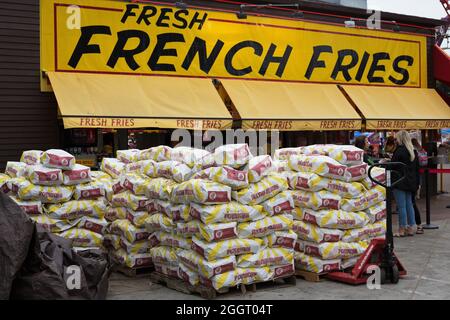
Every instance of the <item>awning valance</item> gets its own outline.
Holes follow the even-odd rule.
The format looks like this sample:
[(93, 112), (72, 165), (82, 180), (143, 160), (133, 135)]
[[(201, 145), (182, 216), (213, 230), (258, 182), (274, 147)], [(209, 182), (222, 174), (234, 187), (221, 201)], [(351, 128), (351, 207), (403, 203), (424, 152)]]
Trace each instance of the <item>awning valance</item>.
[(366, 120), (366, 130), (376, 130), (429, 129), (450, 128), (450, 109), (434, 89), (408, 88), (396, 88), (368, 86), (343, 86), (343, 88), (353, 102), (360, 111)]
[(310, 130), (360, 130), (362, 121), (360, 117), (336, 85), (320, 84), (286, 83), (261, 81), (241, 80), (220, 80), (242, 118), (242, 125), (244, 129), (293, 131)]
[(47, 72), (58, 102), (60, 112), (65, 128), (181, 128), (201, 130), (230, 128), (232, 124), (232, 118), (210, 79), (120, 75), (68, 73), (57, 72)]

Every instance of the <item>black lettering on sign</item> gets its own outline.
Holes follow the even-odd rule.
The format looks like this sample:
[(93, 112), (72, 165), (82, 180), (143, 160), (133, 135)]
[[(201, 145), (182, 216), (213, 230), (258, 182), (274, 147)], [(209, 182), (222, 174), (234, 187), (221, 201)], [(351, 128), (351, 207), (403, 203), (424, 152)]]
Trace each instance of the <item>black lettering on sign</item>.
[(189, 29), (192, 29), (195, 24), (199, 24), (198, 29), (199, 30), (201, 30), (204, 23), (206, 22), (207, 18), (207, 13), (204, 13), (202, 17), (200, 19), (199, 16), (199, 12), (195, 12), (194, 16), (191, 21), (189, 25)]
[(168, 64), (158, 63), (160, 56), (171, 56), (176, 57), (177, 53), (176, 49), (165, 49), (165, 44), (172, 42), (185, 42), (184, 36), (179, 33), (165, 33), (157, 35), (157, 43), (152, 53), (148, 62), (149, 67), (153, 71), (176, 71), (176, 67), (172, 64)]
[[(134, 56), (146, 50), (150, 43), (150, 39), (147, 33), (139, 30), (126, 30), (118, 32), (118, 39), (109, 59), (107, 63), (108, 67), (114, 68), (119, 58), (124, 58), (127, 64), (130, 69), (135, 70), (140, 67), (135, 60)], [(133, 49), (124, 49), (127, 42), (131, 38), (136, 38), (139, 40), (139, 44)]]
[(139, 8), (139, 5), (137, 4), (127, 4), (126, 6), (126, 10), (123, 15), (121, 19), (121, 23), (125, 23), (128, 17), (132, 16), (136, 16), (136, 15), (133, 11), (133, 9), (135, 9)]
[(182, 15), (186, 16), (190, 13), (188, 12), (190, 11), (182, 9), (184, 10), (179, 10), (175, 12), (174, 16), (175, 20), (181, 23), (181, 25), (175, 24), (174, 22), (173, 27), (181, 29), (186, 29), (186, 28), (188, 25), (186, 18), (182, 17)]
[[(146, 25), (150, 25), (151, 23), (149, 19), (150, 18), (156, 15), (157, 11), (156, 7), (152, 6), (144, 6), (136, 22), (139, 24), (143, 21), (144, 21)], [(147, 13), (147, 11), (150, 11), (150, 13)]]
[(327, 45), (322, 45), (324, 46), (315, 46), (313, 49), (314, 51), (307, 70), (305, 74), (306, 79), (310, 79), (315, 68), (325, 68), (326, 66), (325, 62), (323, 60), (319, 60), (321, 54), (324, 53), (333, 53), (333, 51), (332, 47)]
[(410, 56), (404, 55), (398, 57), (394, 60), (393, 67), (394, 71), (403, 76), (402, 77), (401, 79), (397, 79), (392, 76), (389, 76), (389, 80), (393, 83), (398, 85), (402, 85), (406, 84), (409, 80), (410, 76), (409, 71), (406, 69), (401, 67), (400, 64), (402, 62), (406, 62), (408, 67), (412, 66), (414, 62), (414, 58)]
[(355, 80), (357, 80), (359, 82), (361, 81), (368, 63), (370, 56), (371, 55), (367, 52), (364, 52), (363, 56), (361, 60), (360, 67), (359, 65), (358, 71), (356, 75)]
[(385, 82), (383, 77), (377, 77), (373, 74), (378, 71), (382, 71), (385, 72), (386, 69), (384, 65), (379, 65), (379, 62), (383, 60), (387, 60), (391, 59), (389, 53), (383, 52), (379, 52), (381, 53), (375, 53), (373, 56), (373, 60), (367, 77), (370, 84), (371, 83), (383, 83)]
[(209, 56), (207, 56), (206, 47), (206, 43), (203, 39), (196, 37), (193, 42), (181, 66), (186, 70), (188, 70), (194, 58), (198, 53), (199, 59), (199, 65), (201, 70), (207, 74), (208, 74), (213, 65), (216, 60), (219, 53), (224, 45), (224, 42), (220, 40), (217, 41)]
[(111, 29), (107, 26), (95, 25), (91, 26), (81, 27), (81, 34), (78, 42), (76, 46), (68, 63), (72, 68), (76, 68), (83, 54), (97, 53), (101, 53), (99, 45), (95, 44), (89, 44), (90, 41), (93, 35), (98, 34), (107, 35), (111, 35)]
[(245, 48), (253, 48), (255, 55), (260, 56), (262, 55), (263, 49), (262, 45), (256, 41), (252, 41), (246, 40), (248, 41), (243, 41), (238, 43), (231, 48), (226, 55), (225, 60), (225, 67), (228, 73), (235, 76), (242, 76), (252, 72), (252, 67), (250, 66), (240, 69), (236, 69), (233, 65), (233, 58), (235, 57), (236, 53)]
[[(352, 80), (352, 78), (350, 75), (349, 70), (353, 68), (357, 65), (359, 58), (357, 52), (353, 50), (349, 49), (344, 49), (346, 50), (340, 50), (338, 53), (338, 59), (335, 66), (331, 76), (335, 81), (338, 75), (341, 71), (346, 81), (348, 82)], [(344, 65), (344, 61), (346, 57), (351, 57), (351, 61)]]
[(264, 76), (270, 63), (277, 63), (278, 67), (276, 73), (277, 77), (281, 77), (287, 64), (288, 60), (293, 48), (289, 45), (288, 44), (284, 53), (281, 57), (275, 57), (274, 54), (276, 49), (276, 45), (272, 43), (267, 53), (259, 71), (260, 75)]
[(156, 23), (156, 26), (161, 27), (169, 27), (169, 25), (168, 23), (164, 23), (165, 20), (170, 20), (170, 18), (171, 17), (167, 16), (167, 13), (174, 11), (170, 8), (162, 8), (160, 14)]

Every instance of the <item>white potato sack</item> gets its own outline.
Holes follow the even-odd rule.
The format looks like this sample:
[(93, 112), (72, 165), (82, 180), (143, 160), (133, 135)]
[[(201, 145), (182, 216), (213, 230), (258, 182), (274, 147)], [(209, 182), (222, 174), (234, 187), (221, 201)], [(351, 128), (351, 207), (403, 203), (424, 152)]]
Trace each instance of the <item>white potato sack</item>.
[(240, 223), (238, 226), (238, 234), (240, 238), (261, 238), (273, 233), (276, 231), (286, 231), (292, 228), (293, 223), (293, 219), (292, 215), (287, 214), (277, 215), (278, 216), (269, 217), (256, 221), (252, 222)]
[(48, 168), (41, 165), (36, 165), (34, 166), (30, 166), (27, 170), (27, 176), (31, 183), (36, 185), (57, 186), (63, 184), (63, 177), (61, 169), (52, 168)]
[(204, 286), (212, 287), (217, 290), (228, 287), (234, 287), (240, 284), (250, 284), (260, 282), (268, 281), (273, 278), (273, 273), (269, 267), (262, 267), (258, 268), (236, 268), (235, 270), (224, 273), (217, 275), (210, 279), (207, 279), (203, 277), (200, 277), (200, 281)]
[(142, 196), (145, 195), (146, 187), (147, 183), (151, 180), (144, 175), (142, 175), (138, 173), (127, 173), (121, 175), (120, 180), (122, 187), (132, 192), (133, 194)]
[(239, 255), (258, 252), (261, 248), (263, 244), (263, 240), (259, 239), (233, 239), (216, 242), (209, 243), (202, 240), (194, 236), (192, 239), (192, 249), (209, 261), (215, 260), (227, 257), (231, 255)]
[(287, 191), (291, 193), (294, 203), (295, 207), (308, 208), (318, 210), (324, 209), (337, 210), (339, 209), (341, 200), (342, 199), (339, 195), (331, 193), (327, 191), (322, 190), (314, 193), (306, 191), (298, 190), (293, 190), (291, 191)]
[(364, 164), (356, 165), (351, 166), (347, 167), (345, 174), (345, 181), (349, 182), (362, 181), (366, 178), (368, 177), (368, 166), (365, 162)]
[(309, 209), (303, 209), (303, 221), (316, 225), (322, 228), (335, 229), (345, 230), (350, 229), (354, 229), (363, 227), (369, 223), (369, 219), (364, 212), (348, 212), (340, 210), (324, 210), (316, 211)]
[(163, 214), (159, 213), (155, 213), (155, 214), (149, 216), (145, 221), (145, 226), (147, 231), (152, 232), (159, 231), (172, 232), (175, 227), (174, 223), (170, 218)]
[(38, 215), (43, 214), (43, 209), (42, 202), (39, 200), (33, 200), (25, 201), (21, 200), (14, 196), (9, 197), (26, 213), (29, 215)]
[(80, 218), (84, 216), (88, 216), (103, 219), (107, 209), (106, 203), (101, 199), (99, 200), (73, 200), (58, 204), (53, 204), (47, 205), (46, 210), (45, 209), (47, 215), (52, 218), (59, 219), (71, 220)]
[(150, 233), (146, 229), (142, 228), (138, 228), (133, 225), (130, 221), (126, 220), (116, 220), (110, 224), (109, 229), (110, 232), (121, 236), (131, 243), (141, 240), (148, 239)]
[(342, 197), (351, 199), (361, 197), (366, 191), (364, 185), (358, 182), (348, 182), (337, 180), (330, 179), (326, 178), (319, 178), (313, 182), (312, 186), (313, 186), (312, 191), (325, 190), (329, 192), (337, 194)]
[(286, 213), (291, 213), (291, 212), (295, 207), (292, 195), (289, 191), (283, 191), (270, 199), (263, 202), (263, 205), (265, 210), (270, 216)]
[(370, 220), (370, 223), (374, 223), (378, 221), (382, 220), (386, 218), (386, 202), (384, 201), (364, 210)]
[(291, 213), (293, 217), (294, 220), (303, 220), (304, 214), (304, 210), (308, 209), (306, 208), (295, 207), (293, 211)]
[(187, 267), (182, 263), (179, 264), (178, 274), (179, 278), (184, 280), (186, 282), (193, 286), (197, 286), (200, 282), (198, 272), (193, 271)]
[(148, 198), (153, 199), (169, 200), (170, 199), (170, 195), (173, 187), (177, 185), (176, 182), (170, 179), (162, 178), (156, 178), (154, 179), (150, 179), (148, 182), (145, 186), (145, 194)]
[(156, 171), (156, 162), (152, 160), (142, 160), (135, 163), (127, 165), (128, 166), (138, 165), (140, 168), (140, 173), (150, 178), (157, 178)]
[(295, 275), (295, 268), (294, 261), (293, 259), (292, 263), (286, 265), (280, 266), (269, 266), (270, 269), (272, 274), (272, 280), (278, 279), (279, 278), (283, 278), (291, 275)]
[(77, 228), (73, 228), (59, 233), (58, 235), (66, 239), (72, 240), (72, 246), (77, 247), (103, 247), (103, 236), (95, 232), (83, 229)]
[(11, 191), (8, 186), (7, 182), (11, 179), (8, 175), (1, 173), (0, 174), (0, 192), (7, 194), (8, 193)]
[(272, 163), (272, 167), (274, 172), (279, 173), (292, 171), (291, 170), (289, 166), (288, 160), (274, 160)]
[(129, 149), (127, 150), (117, 150), (117, 159), (125, 164), (133, 163), (134, 162), (138, 161), (138, 155), (140, 151), (141, 150), (135, 149)]
[(224, 166), (222, 167), (214, 167), (210, 168), (210, 180), (219, 183), (229, 186), (234, 190), (244, 189), (242, 188), (248, 187), (249, 183), (248, 178), (248, 171), (242, 171), (235, 169), (231, 167)]
[(311, 145), (303, 147), (302, 150), (302, 154), (310, 156), (315, 155), (317, 156), (318, 155), (328, 156), (328, 152), (332, 146), (333, 145), (321, 144), (314, 144), (316, 145)]
[(294, 148), (284, 148), (276, 150), (274, 154), (274, 160), (287, 160), (291, 157), (293, 156), (302, 155), (303, 153), (303, 147), (296, 147)]
[(89, 183), (76, 185), (74, 191), (73, 198), (76, 200), (93, 200), (102, 197), (106, 196), (106, 194), (104, 184), (98, 182), (98, 181), (94, 181)]
[(127, 210), (126, 219), (131, 222), (132, 222), (133, 225), (139, 228), (145, 228), (145, 222), (149, 215), (148, 211), (135, 211), (131, 209), (127, 208)]
[[(12, 194), (18, 194), (19, 190), (24, 188), (28, 189), (35, 186), (27, 179), (28, 178), (22, 177), (12, 178), (8, 176), (8, 178), (3, 178), (6, 183), (6, 188), (7, 186), (8, 190), (12, 192)], [(31, 200), (31, 196), (30, 198), (24, 200)]]
[(28, 151), (23, 151), (22, 156), (21, 154), (20, 162), (26, 163), (28, 165), (36, 165), (41, 163), (41, 157), (43, 153), (43, 151), (37, 150), (26, 150)]
[(116, 179), (125, 171), (125, 164), (119, 160), (114, 158), (103, 158), (101, 164), (101, 169), (102, 171), (107, 173), (112, 177)]
[(195, 179), (210, 180), (211, 170), (212, 169), (211, 167), (209, 168), (203, 169), (192, 174), (190, 178), (191, 179)]
[(155, 263), (154, 265), (155, 271), (163, 274), (169, 277), (177, 279), (181, 279), (179, 277), (179, 266), (174, 266), (165, 264)]
[(141, 161), (133, 162), (125, 164), (125, 172), (128, 173), (142, 173), (142, 171), (145, 166), (145, 164), (149, 164), (147, 163), (153, 164), (153, 161), (151, 160), (143, 160)]
[(63, 150), (55, 149), (51, 149), (44, 152), (41, 157), (41, 162), (44, 166), (48, 167), (61, 169), (68, 170), (72, 170), (76, 163), (75, 157), (69, 153)]
[(375, 205), (385, 200), (385, 189), (379, 186), (377, 186), (365, 192), (360, 198), (350, 199), (342, 199), (340, 206), (342, 210), (347, 211), (362, 211)]
[(304, 245), (305, 241), (300, 239), (297, 239), (294, 245), (294, 251), (297, 252), (302, 252), (303, 254), (304, 250)]
[(110, 222), (121, 219), (127, 219), (128, 209), (129, 208), (123, 207), (108, 207), (105, 213), (105, 219)]
[(285, 265), (289, 264), (293, 264), (294, 260), (294, 252), (295, 251), (281, 248), (269, 248), (258, 251), (256, 254), (250, 254), (239, 256), (237, 260), (237, 266), (240, 268), (258, 267), (273, 266)]
[(73, 188), (69, 186), (38, 186), (31, 184), (27, 185), (24, 185), (19, 188), (17, 195), (22, 200), (39, 200), (43, 203), (63, 203), (68, 201), (72, 198), (73, 192)]
[(197, 272), (201, 275), (206, 278), (211, 278), (219, 274), (234, 270), (236, 267), (236, 257), (233, 255), (220, 259), (212, 261), (207, 261), (200, 255), (198, 253), (191, 250), (181, 250), (177, 252), (178, 261), (182, 263), (188, 267), (192, 270)]
[(158, 240), (161, 246), (174, 247), (184, 249), (191, 249), (192, 245), (192, 241), (191, 239), (180, 236), (173, 233), (169, 233), (160, 231), (158, 231), (154, 233), (154, 234)]
[(360, 257), (359, 256), (355, 256), (355, 257), (348, 258), (346, 259), (342, 259), (341, 266), (341, 270), (345, 270), (351, 268), (355, 266)]
[[(373, 178), (377, 181), (384, 184), (386, 181), (386, 170), (383, 168), (378, 167), (374, 167), (371, 172), (372, 178)], [(366, 177), (365, 179), (360, 182), (363, 183), (367, 190), (369, 190), (372, 188), (377, 186), (377, 184), (372, 181), (369, 177)]]
[(348, 242), (348, 243), (364, 241), (368, 239), (369, 239), (369, 235), (370, 229), (369, 225), (366, 226), (361, 228), (354, 229), (350, 229), (345, 231), (343, 236), (342, 239), (343, 242)]
[(267, 176), (260, 181), (254, 184), (250, 184), (248, 188), (242, 189), (238, 191), (233, 191), (232, 194), (233, 199), (243, 204), (248, 205), (252, 205), (259, 204), (273, 197), (279, 193), (288, 189), (288, 185), (286, 179), (276, 176)]
[(158, 162), (160, 162), (170, 160), (171, 148), (170, 147), (161, 145), (162, 146), (153, 147), (143, 150), (139, 151), (137, 156), (137, 160), (152, 160)]
[(200, 221), (194, 220), (187, 222), (177, 222), (176, 225), (175, 231), (177, 235), (184, 237), (189, 238), (195, 235), (199, 235), (200, 229), (199, 224), (200, 226)]
[(91, 169), (90, 176), (91, 174), (91, 179), (95, 181), (101, 182), (102, 181), (112, 181), (113, 178), (107, 173), (102, 171), (92, 171)]
[(200, 231), (199, 235), (199, 239), (202, 239), (208, 242), (219, 241), (236, 238), (237, 236), (237, 222), (230, 222), (228, 223), (206, 224), (200, 223), (199, 227)]
[(89, 167), (78, 164), (75, 164), (71, 170), (67, 170), (63, 171), (63, 181), (64, 185), (79, 185), (77, 184), (87, 183), (91, 181), (91, 171)]
[[(138, 241), (131, 243), (129, 242), (125, 239), (121, 237), (116, 235), (111, 235), (119, 238), (119, 247), (126, 251), (128, 255), (129, 254), (142, 254), (149, 253), (151, 248), (150, 243), (149, 241), (145, 240)], [(106, 238), (106, 234), (104, 237)]]
[(193, 202), (207, 204), (214, 204), (227, 203), (231, 201), (231, 188), (227, 186), (213, 182), (198, 179), (194, 179), (182, 183), (176, 186), (172, 190), (171, 197), (171, 201), (175, 203), (189, 203)]
[(250, 183), (255, 183), (260, 181), (264, 177), (275, 171), (272, 164), (272, 159), (270, 155), (260, 155), (262, 156), (257, 156), (250, 159), (248, 165), (245, 167), (248, 172), (248, 179)]
[(21, 162), (8, 161), (6, 165), (5, 172), (5, 174), (9, 175), (12, 178), (16, 178), (25, 177), (27, 173), (28, 164)]
[(362, 242), (348, 243), (340, 241), (338, 242), (327, 242), (319, 244), (309, 242), (304, 244), (304, 252), (309, 255), (315, 256), (325, 260), (334, 259), (344, 259), (349, 258), (360, 255), (364, 253), (368, 246), (367, 242), (361, 241)]
[(149, 267), (153, 265), (153, 262), (150, 254), (149, 253), (137, 254), (128, 254), (125, 250), (121, 249), (119, 249), (113, 253), (113, 255), (120, 263), (129, 268)]
[(31, 220), (42, 226), (42, 227), (48, 231), (53, 233), (57, 233), (65, 231), (72, 228), (76, 222), (76, 221), (59, 220), (51, 218), (44, 214), (40, 214), (42, 215), (30, 215)]
[(76, 226), (78, 228), (89, 230), (95, 232), (99, 234), (104, 234), (108, 223), (104, 218), (100, 219), (87, 216), (83, 216), (85, 217), (80, 218)]
[(316, 192), (325, 188), (320, 182), (327, 178), (318, 177), (317, 174), (309, 172), (294, 172), (296, 171), (288, 172), (290, 171), (284, 173), (288, 181), (289, 187), (292, 190), (302, 190), (312, 192)]
[(159, 247), (155, 247), (151, 248), (149, 252), (152, 258), (154, 263), (164, 264), (168, 265), (177, 266), (179, 263), (177, 254), (185, 250), (178, 248), (174, 248), (166, 246), (157, 246)]
[(297, 234), (299, 239), (303, 240), (317, 243), (330, 242), (337, 242), (341, 240), (344, 234), (344, 232), (340, 230), (335, 229), (331, 229), (321, 228), (315, 225), (310, 224), (303, 221), (294, 221), (293, 223), (292, 230)]
[(173, 221), (175, 222), (180, 221), (190, 221), (193, 219), (190, 215), (190, 205), (188, 204), (174, 204), (168, 201), (160, 200), (155, 200), (156, 208), (157, 211), (166, 215)]
[(127, 207), (133, 210), (138, 211), (146, 210), (149, 202), (149, 199), (146, 197), (133, 194), (131, 191), (126, 191), (113, 195), (112, 197), (111, 204), (115, 207)]
[(254, 206), (244, 205), (234, 201), (225, 204), (211, 205), (206, 205), (191, 203), (190, 208), (190, 216), (199, 220), (206, 224), (236, 222), (244, 222), (260, 220), (266, 217), (266, 213), (264, 211), (262, 206)]
[(325, 156), (314, 156), (300, 155), (298, 156), (294, 156), (289, 159), (289, 166), (292, 170), (300, 172), (310, 172), (315, 173), (321, 176), (341, 180), (346, 180), (345, 174), (347, 169), (347, 166), (341, 164), (336, 161), (335, 160)]
[(252, 157), (250, 150), (247, 144), (231, 144), (225, 145), (216, 148), (214, 153), (215, 163), (220, 166), (224, 166), (226, 165), (235, 168), (239, 168), (243, 166), (248, 164), (249, 161)]
[(271, 234), (264, 238), (262, 239), (266, 242), (265, 243), (268, 248), (283, 248), (291, 250), (294, 250), (295, 244), (298, 238), (298, 236), (294, 231), (290, 230), (288, 231), (277, 231)]
[(211, 160), (211, 153), (206, 150), (189, 147), (176, 147), (171, 150), (170, 155), (170, 159), (176, 161), (183, 163), (192, 168), (197, 164), (206, 165), (212, 165)]
[(186, 164), (179, 162), (170, 160), (168, 161), (159, 162), (155, 163), (155, 175), (158, 177), (164, 177), (162, 178), (172, 179), (177, 182), (180, 183), (184, 181), (187, 181), (191, 174), (192, 174), (192, 170)]
[(358, 165), (363, 163), (364, 151), (363, 150), (351, 145), (334, 145), (328, 149), (327, 155), (331, 158), (337, 161), (342, 164), (349, 165)]
[(368, 237), (371, 238), (384, 237), (386, 233), (386, 220), (382, 219), (384, 220), (378, 221), (376, 222), (367, 226), (368, 232)]
[(299, 252), (295, 252), (295, 265), (296, 269), (304, 270), (315, 273), (324, 273), (334, 271), (339, 271), (341, 268), (341, 259), (322, 260), (322, 259), (316, 257), (310, 256), (304, 253)]

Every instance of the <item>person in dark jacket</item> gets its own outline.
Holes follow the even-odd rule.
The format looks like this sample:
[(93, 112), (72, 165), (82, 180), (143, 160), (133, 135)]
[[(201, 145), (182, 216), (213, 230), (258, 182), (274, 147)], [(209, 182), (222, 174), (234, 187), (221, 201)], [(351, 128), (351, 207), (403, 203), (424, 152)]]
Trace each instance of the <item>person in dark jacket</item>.
[[(416, 158), (410, 136), (406, 131), (399, 131), (396, 135), (397, 147), (393, 154), (391, 161), (403, 163), (405, 166), (403, 170), (399, 170), (404, 172), (405, 178), (399, 183), (395, 187), (393, 191), (399, 212), (399, 232), (393, 236), (403, 237), (406, 236), (412, 236), (416, 233), (414, 229), (416, 225), (415, 218), (415, 213), (412, 201), (412, 198), (417, 189), (417, 163), (415, 162)], [(394, 176), (393, 178), (394, 182), (396, 180)]]
[[(413, 207), (415, 212), (416, 232), (418, 234), (424, 234), (424, 230), (423, 230), (420, 211), (416, 203), (416, 195), (418, 192), (420, 188), (420, 170), (419, 155), (417, 151), (417, 149), (414, 150), (415, 155), (414, 166), (416, 174), (416, 190), (412, 195), (412, 199)], [(414, 141), (413, 144), (414, 146)]]

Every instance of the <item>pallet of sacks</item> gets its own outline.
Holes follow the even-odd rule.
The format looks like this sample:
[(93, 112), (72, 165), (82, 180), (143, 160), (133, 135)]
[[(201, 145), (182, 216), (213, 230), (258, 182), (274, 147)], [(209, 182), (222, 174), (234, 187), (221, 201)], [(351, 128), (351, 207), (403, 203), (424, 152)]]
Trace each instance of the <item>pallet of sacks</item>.
[[(338, 270), (345, 270), (355, 265), (358, 258), (366, 249), (371, 239), (385, 236), (386, 224), (385, 190), (371, 181), (367, 176), (368, 166), (362, 162), (363, 156), (363, 151), (352, 146), (320, 145), (314, 145), (307, 147), (282, 149), (276, 151), (275, 160), (278, 174), (286, 179), (289, 186), (289, 191), (294, 201), (295, 208), (293, 230), (299, 236), (295, 246), (295, 264), (297, 270), (320, 274)], [(384, 170), (375, 168), (373, 172), (377, 180), (383, 181), (385, 174)]]
[(72, 244), (75, 250), (83, 250), (89, 248), (102, 248), (103, 234), (107, 223), (104, 217), (106, 210), (106, 201), (104, 188), (102, 182), (98, 178), (103, 174), (91, 172), (90, 168), (77, 164), (74, 156), (62, 150), (51, 149), (44, 152), (37, 150), (24, 151), (19, 162), (9, 161), (6, 166), (5, 174), (0, 175), (0, 189), (11, 197), (34, 221), (50, 231), (64, 238), (72, 240)]

